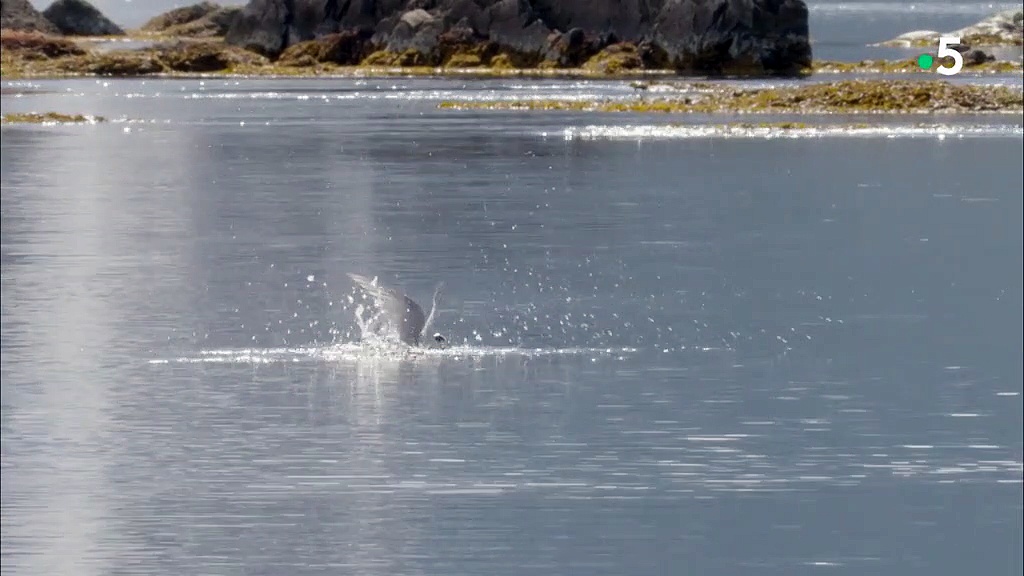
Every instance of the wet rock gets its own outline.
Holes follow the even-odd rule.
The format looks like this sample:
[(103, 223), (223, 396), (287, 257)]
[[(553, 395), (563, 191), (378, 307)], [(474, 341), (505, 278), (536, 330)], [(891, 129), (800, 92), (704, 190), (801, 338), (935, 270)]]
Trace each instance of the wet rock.
[(33, 7), (29, 0), (1, 0), (0, 5), (0, 29), (22, 31), (36, 31), (49, 34), (59, 34), (58, 28)]
[(124, 31), (105, 16), (91, 4), (84, 0), (57, 0), (43, 12), (43, 16), (55, 25), (61, 33), (68, 35), (96, 36), (123, 35)]

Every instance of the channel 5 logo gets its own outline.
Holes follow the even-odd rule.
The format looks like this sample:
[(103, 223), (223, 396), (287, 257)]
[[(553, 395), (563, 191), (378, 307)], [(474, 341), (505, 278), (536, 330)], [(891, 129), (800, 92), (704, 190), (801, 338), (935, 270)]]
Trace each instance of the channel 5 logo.
[[(940, 59), (948, 57), (953, 59), (953, 64), (950, 68), (944, 64), (937, 67), (936, 72), (942, 75), (951, 76), (960, 72), (963, 66), (964, 62), (962, 54), (950, 46), (958, 46), (960, 43), (960, 38), (956, 36), (944, 36), (939, 38), (937, 57)], [(920, 55), (917, 60), (919, 67), (924, 70), (928, 70), (932, 67), (934, 60), (933, 55), (925, 53)]]

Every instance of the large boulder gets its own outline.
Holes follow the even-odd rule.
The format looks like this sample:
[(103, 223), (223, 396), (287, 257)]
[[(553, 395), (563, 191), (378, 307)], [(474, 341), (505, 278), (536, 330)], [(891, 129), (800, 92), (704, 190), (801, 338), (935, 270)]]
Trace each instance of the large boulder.
[(794, 71), (811, 65), (811, 49), (809, 44), (808, 9), (804, 0), (667, 0), (654, 25), (654, 41), (664, 48), (676, 68), (694, 72), (739, 72)]
[(811, 51), (808, 39), (808, 11), (804, 0), (250, 0), (227, 32), (226, 41), (275, 58), (291, 45), (346, 30), (370, 35), (373, 49), (392, 55), (418, 53), (424, 62), (443, 64), (448, 52), (446, 36), (470, 37), (522, 65), (578, 66), (611, 45), (625, 42), (637, 47), (636, 53), (619, 46), (612, 53), (622, 56), (629, 54), (630, 66), (638, 56), (646, 65), (662, 63), (687, 72), (762, 73), (791, 72), (810, 65)]
[(51, 34), (59, 33), (56, 27), (33, 7), (28, 0), (0, 0), (0, 29), (24, 31), (34, 31)]
[(84, 0), (56, 0), (43, 12), (43, 16), (55, 25), (60, 32), (67, 35), (96, 36), (123, 35), (124, 31), (88, 2)]
[(204, 38), (224, 36), (237, 16), (241, 12), (241, 8), (233, 6), (226, 7), (211, 2), (205, 1), (200, 3), (174, 9), (153, 18), (146, 22), (141, 29), (146, 32), (162, 33), (171, 36)]
[(220, 8), (218, 5), (208, 1), (204, 1), (199, 3), (173, 9), (152, 18), (145, 23), (140, 30), (155, 32), (160, 32), (178, 26), (190, 23), (206, 16)]

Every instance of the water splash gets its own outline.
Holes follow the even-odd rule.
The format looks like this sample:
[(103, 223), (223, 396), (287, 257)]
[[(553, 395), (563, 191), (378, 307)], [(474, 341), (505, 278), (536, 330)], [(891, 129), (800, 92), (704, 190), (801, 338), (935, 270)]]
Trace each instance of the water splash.
[(590, 348), (580, 347), (558, 348), (524, 348), (508, 346), (495, 347), (460, 345), (443, 348), (420, 348), (383, 340), (354, 343), (345, 343), (322, 347), (291, 347), (223, 349), (201, 350), (196, 355), (150, 359), (148, 364), (200, 364), (204, 363), (233, 364), (314, 363), (374, 361), (383, 360), (416, 362), (421, 361), (454, 360), (491, 357), (495, 358), (516, 357), (530, 358), (568, 356), (620, 359), (638, 351), (634, 348)]

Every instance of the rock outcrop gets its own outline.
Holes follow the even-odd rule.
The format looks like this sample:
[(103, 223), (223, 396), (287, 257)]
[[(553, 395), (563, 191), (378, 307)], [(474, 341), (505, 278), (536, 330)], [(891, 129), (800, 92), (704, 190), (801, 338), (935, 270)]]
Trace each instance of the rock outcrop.
[(30, 0), (0, 0), (0, 28), (7, 30), (28, 31), (34, 31), (51, 34), (58, 34), (57, 28), (31, 5)]
[(347, 51), (353, 54), (372, 53), (375, 59), (436, 65), (446, 64), (453, 58), (486, 63), (495, 57), (518, 66), (580, 66), (613, 45), (626, 44), (611, 51), (628, 67), (639, 61), (647, 68), (660, 64), (695, 73), (789, 73), (811, 65), (811, 50), (808, 39), (808, 11), (804, 0), (250, 0), (227, 31), (226, 42), (275, 58), (291, 46), (342, 32), (364, 40), (368, 46)]
[(999, 12), (975, 24), (953, 31), (944, 33), (930, 30), (920, 30), (905, 33), (893, 39), (880, 43), (880, 45), (905, 47), (910, 46), (935, 46), (941, 36), (952, 36), (959, 37), (962, 45), (971, 46), (1019, 46), (1024, 44), (1024, 9)]
[(55, 25), (60, 32), (66, 35), (93, 36), (124, 35), (124, 31), (88, 2), (84, 0), (57, 0), (43, 12), (43, 16)]
[(87, 52), (72, 40), (35, 31), (26, 31), (3, 29), (0, 33), (0, 49), (6, 52), (10, 52), (25, 59), (35, 60), (83, 55)]
[(141, 30), (147, 32), (162, 33), (170, 36), (204, 38), (224, 36), (227, 32), (235, 18), (241, 11), (241, 7), (224, 7), (208, 1), (172, 10), (152, 18), (143, 25)]

